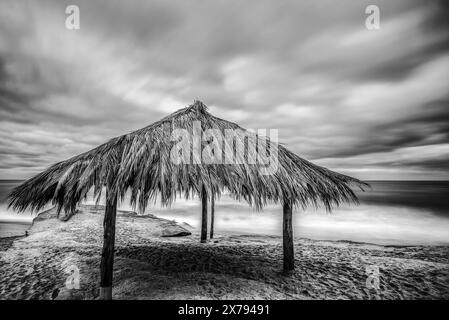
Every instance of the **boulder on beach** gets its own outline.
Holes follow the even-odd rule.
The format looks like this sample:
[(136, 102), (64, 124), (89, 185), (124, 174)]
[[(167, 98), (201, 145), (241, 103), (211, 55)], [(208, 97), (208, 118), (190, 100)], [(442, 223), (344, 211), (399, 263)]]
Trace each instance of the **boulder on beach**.
[[(188, 236), (192, 233), (184, 227), (173, 221), (157, 217), (153, 215), (149, 214), (140, 215), (133, 211), (117, 210), (117, 229), (120, 230), (120, 224), (126, 224), (131, 231), (134, 228), (129, 224), (135, 224), (135, 230), (137, 233), (142, 232), (149, 236), (176, 237)], [(101, 205), (80, 205), (74, 212), (70, 213), (61, 212), (58, 216), (56, 208), (52, 208), (48, 210), (41, 212), (33, 221), (34, 226), (31, 233), (34, 233), (40, 229), (41, 224), (45, 221), (45, 226), (49, 227), (55, 223), (66, 223), (70, 226), (71, 224), (75, 229), (80, 224), (86, 224), (87, 221), (91, 225), (102, 226), (102, 219), (105, 207)], [(85, 220), (80, 222), (79, 218)], [(101, 234), (101, 230), (97, 230)]]

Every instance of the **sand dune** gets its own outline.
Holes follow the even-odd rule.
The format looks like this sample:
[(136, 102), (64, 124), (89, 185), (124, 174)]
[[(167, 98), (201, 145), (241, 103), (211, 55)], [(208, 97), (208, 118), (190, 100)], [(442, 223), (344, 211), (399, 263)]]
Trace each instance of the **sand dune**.
[[(449, 246), (416, 246), (410, 247), (373, 245), (341, 241), (319, 241), (303, 239), (295, 239), (296, 271), (288, 275), (282, 273), (282, 255), (281, 238), (272, 236), (221, 235), (205, 244), (200, 244), (197, 232), (180, 226), (174, 222), (152, 216), (142, 217), (130, 212), (120, 211), (117, 221), (117, 236), (113, 294), (116, 299), (428, 299), (449, 298)], [(0, 254), (0, 299), (94, 299), (98, 297), (99, 268), (102, 240), (102, 206), (82, 206), (79, 212), (68, 221), (62, 222), (54, 217), (54, 210), (42, 214), (36, 219), (28, 237), (17, 239), (6, 244), (2, 239), (3, 250)], [(380, 286), (378, 290), (368, 288), (366, 284), (367, 275), (366, 271), (371, 265), (379, 268)], [(66, 289), (65, 282), (73, 265), (79, 269), (80, 289)]]

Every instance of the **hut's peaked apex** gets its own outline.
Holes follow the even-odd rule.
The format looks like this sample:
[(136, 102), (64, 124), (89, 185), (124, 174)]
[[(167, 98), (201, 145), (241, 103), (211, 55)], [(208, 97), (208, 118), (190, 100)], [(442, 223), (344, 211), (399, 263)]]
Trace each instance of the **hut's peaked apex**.
[(207, 107), (204, 103), (199, 100), (195, 100), (193, 104), (189, 107), (189, 109), (193, 110), (199, 113), (203, 113), (207, 111), (208, 108)]
[(203, 128), (215, 128), (224, 131), (228, 129), (244, 129), (236, 124), (213, 116), (201, 101), (197, 100), (192, 104), (142, 129), (115, 138), (87, 152), (55, 164), (14, 189), (9, 196), (9, 205), (20, 212), (27, 209), (38, 210), (50, 202), (67, 211), (75, 209), (77, 204), (84, 199), (89, 191), (93, 188), (95, 196), (99, 197), (104, 186), (110, 190), (110, 194), (116, 194), (123, 202), (126, 193), (130, 191), (130, 200), (132, 205), (138, 206), (139, 210), (144, 210), (148, 202), (155, 199), (159, 194), (162, 204), (170, 204), (180, 193), (187, 197), (193, 194), (200, 195), (204, 185), (208, 195), (217, 198), (223, 190), (229, 191), (231, 195), (238, 199), (243, 199), (261, 209), (268, 201), (283, 202), (287, 199), (294, 205), (302, 206), (323, 204), (328, 209), (343, 202), (356, 202), (357, 199), (350, 185), (362, 187), (366, 184), (356, 179), (321, 167), (301, 158), (278, 144), (278, 169), (273, 175), (262, 175), (259, 165), (246, 163), (232, 164), (185, 164), (177, 165), (170, 161), (170, 156), (173, 145), (172, 133), (175, 128), (185, 129), (191, 133), (194, 121), (201, 121)]
[(199, 100), (195, 100), (194, 103), (185, 108), (181, 109), (178, 110), (171, 114), (166, 117), (172, 119), (175, 119), (175, 121), (177, 117), (182, 114), (191, 114), (192, 116), (192, 120), (195, 119), (199, 121), (204, 121), (213, 115), (209, 112), (209, 111), (207, 106), (202, 102)]

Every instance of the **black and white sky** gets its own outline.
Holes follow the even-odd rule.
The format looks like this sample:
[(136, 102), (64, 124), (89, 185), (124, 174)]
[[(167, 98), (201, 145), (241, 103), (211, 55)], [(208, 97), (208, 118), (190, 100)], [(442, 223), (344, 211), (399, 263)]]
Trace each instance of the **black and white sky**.
[[(280, 141), (304, 158), (338, 171), (364, 179), (449, 179), (449, 1), (309, 0), (305, 1), (245, 0), (195, 0), (87, 1), (0, 0), (0, 179), (17, 179), (28, 178), (56, 162), (88, 150), (113, 137), (147, 125), (199, 98), (208, 105), (212, 113), (248, 128), (278, 128)], [(380, 7), (380, 29), (372, 32), (365, 27), (365, 7), (371, 3)], [(67, 30), (65, 7), (72, 4), (80, 6), (80, 30)]]

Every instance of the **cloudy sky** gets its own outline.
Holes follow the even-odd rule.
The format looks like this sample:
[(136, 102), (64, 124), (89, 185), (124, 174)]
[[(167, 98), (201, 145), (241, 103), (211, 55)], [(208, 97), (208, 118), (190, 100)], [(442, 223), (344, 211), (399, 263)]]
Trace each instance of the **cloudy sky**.
[[(303, 157), (336, 170), (364, 179), (449, 179), (449, 14), (448, 1), (359, 1), (312, 0), (308, 1), (240, 0), (82, 1), (0, 0), (0, 179), (28, 178), (55, 162), (88, 150), (110, 138), (147, 125), (199, 98), (208, 105), (212, 113), (238, 123), (247, 128), (278, 128), (281, 142)], [(380, 29), (372, 32), (365, 28), (365, 7), (373, 3), (380, 7)], [(80, 7), (81, 30), (67, 30), (65, 9), (70, 3)]]

